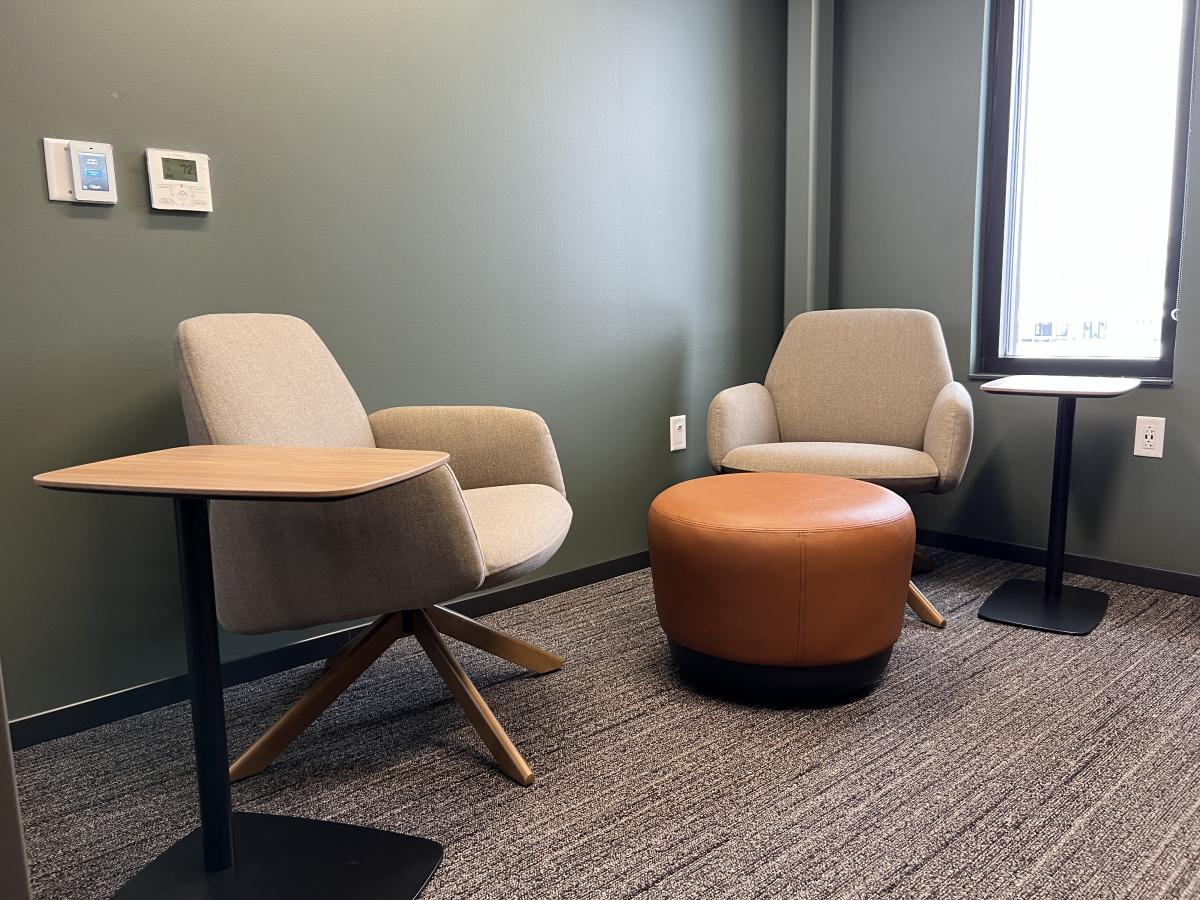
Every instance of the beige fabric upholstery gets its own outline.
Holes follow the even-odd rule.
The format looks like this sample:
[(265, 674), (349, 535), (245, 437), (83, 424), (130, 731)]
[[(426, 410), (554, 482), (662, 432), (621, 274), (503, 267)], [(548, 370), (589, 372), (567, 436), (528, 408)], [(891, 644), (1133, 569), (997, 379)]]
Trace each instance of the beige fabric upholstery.
[(370, 425), (359, 398), (325, 345), (307, 323), (292, 316), (259, 314), (205, 315), (182, 322), (176, 332), (176, 356), (181, 397), (192, 443), (348, 447), (374, 447)]
[(925, 450), (937, 464), (940, 475), (936, 486), (931, 489), (934, 493), (945, 493), (958, 485), (963, 475), (972, 444), (974, 423), (971, 399), (965, 387), (952, 381), (944, 387), (937, 397), (926, 428), (924, 440)]
[[(445, 602), (483, 586), (516, 577), (541, 565), (561, 543), (571, 519), (549, 433), (539, 416), (519, 410), (472, 413), (443, 407), (413, 411), (404, 420), (422, 423), (424, 432), (414, 428), (409, 437), (456, 438), (453, 444), (426, 447), (458, 454), (449, 466), (365, 496), (325, 503), (215, 501), (209, 504), (217, 610), (222, 626), (234, 632), (261, 633), (354, 619)], [(336, 361), (307, 323), (288, 315), (206, 315), (181, 323), (175, 340), (181, 398), (191, 442), (296, 446), (375, 446), (372, 424)], [(521, 485), (503, 498), (476, 497), (484, 543), (455, 474), (460, 464), (477, 483), (505, 484), (504, 478), (535, 478), (551, 483)], [(489, 454), (522, 456), (520, 464), (489, 464)], [(439, 432), (434, 423), (443, 414), (452, 424)]]
[(427, 407), (399, 407), (377, 411), (368, 417), (376, 445), (382, 447), (437, 450), (451, 454), (450, 462), (464, 490), (501, 485), (526, 484), (547, 485), (565, 496), (565, 488), (554, 444), (547, 425), (539, 415), (527, 410), (482, 406), (431, 406)]
[(710, 405), (708, 417), (708, 441), (710, 461), (715, 471), (720, 469), (722, 461), (731, 450), (745, 445), (774, 443), (780, 439), (774, 401), (769, 391), (761, 384), (749, 383), (724, 390), (717, 395)]
[(792, 472), (841, 476), (875, 483), (902, 494), (929, 491), (936, 486), (940, 473), (935, 460), (923, 451), (881, 445), (831, 442), (786, 442), (745, 446), (733, 450), (723, 460), (724, 471), (755, 472)]
[(973, 407), (966, 389), (955, 383), (938, 321), (928, 311), (897, 309), (810, 311), (794, 318), (785, 331), (763, 385), (745, 385), (722, 391), (709, 409), (709, 455), (715, 471), (787, 471), (848, 476), (877, 483), (902, 493), (949, 491), (960, 482), (969, 456), (973, 435)]
[(483, 553), (484, 565), (487, 575), (483, 587), (506, 582), (539, 568), (554, 555), (567, 535), (572, 518), (572, 509), (562, 494), (544, 484), (518, 484), (471, 489), (463, 492)]
[(481, 587), (485, 574), (484, 559), (466, 503), (450, 469), (445, 466), (416, 478), (361, 497), (325, 503), (213, 502), (209, 508), (218, 619), (225, 629), (240, 633), (261, 633), (355, 619), (444, 602)]
[(920, 309), (819, 310), (796, 316), (787, 327), (764, 382), (775, 401), (781, 441), (827, 441), (880, 444), (922, 450), (927, 421), (936, 396), (953, 378), (939, 323), (933, 315)]

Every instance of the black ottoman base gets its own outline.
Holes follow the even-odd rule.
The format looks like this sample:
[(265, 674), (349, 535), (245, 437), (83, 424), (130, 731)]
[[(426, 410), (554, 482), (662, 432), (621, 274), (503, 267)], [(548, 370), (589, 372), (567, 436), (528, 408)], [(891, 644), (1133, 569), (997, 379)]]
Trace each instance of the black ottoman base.
[(673, 641), (669, 641), (672, 652), (686, 678), (710, 692), (742, 701), (763, 701), (801, 705), (822, 705), (853, 700), (867, 693), (881, 680), (890, 659), (892, 647), (864, 659), (844, 664), (804, 667), (758, 665), (732, 661), (693, 650)]

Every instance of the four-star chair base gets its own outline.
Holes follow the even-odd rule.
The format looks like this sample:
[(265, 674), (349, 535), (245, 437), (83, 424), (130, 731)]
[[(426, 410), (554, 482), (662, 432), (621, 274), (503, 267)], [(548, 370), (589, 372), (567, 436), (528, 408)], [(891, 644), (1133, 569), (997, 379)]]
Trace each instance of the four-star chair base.
[(435, 606), (425, 609), (406, 610), (385, 615), (328, 661), (325, 671), (288, 711), (229, 767), (230, 781), (238, 781), (261, 772), (398, 639), (413, 634), (449, 688), (503, 772), (521, 785), (532, 785), (535, 775), (517, 750), (463, 668), (452, 655), (442, 636), (452, 637), (539, 674), (559, 670), (564, 663), (560, 657), (445, 608)]

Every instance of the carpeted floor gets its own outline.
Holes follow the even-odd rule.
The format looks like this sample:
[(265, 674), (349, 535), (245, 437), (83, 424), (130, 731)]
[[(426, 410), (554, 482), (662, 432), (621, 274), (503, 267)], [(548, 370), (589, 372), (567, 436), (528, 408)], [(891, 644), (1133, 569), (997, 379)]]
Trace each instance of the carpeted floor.
[[(234, 787), (237, 808), (366, 824), (435, 838), (446, 845), (445, 861), (424, 894), (425, 898), (910, 898), (1200, 898), (1200, 599), (1113, 583), (1109, 617), (1090, 638), (1054, 636), (982, 622), (974, 613), (990, 590), (1023, 567), (934, 551), (941, 567), (918, 581), (950, 621), (944, 632), (924, 627), (910, 613), (885, 680), (875, 692), (847, 706), (807, 710), (755, 708), (704, 698), (679, 682), (655, 618), (648, 570), (491, 616), (489, 621), (561, 653), (569, 662), (561, 672), (534, 678), (464, 647), (459, 656), (539, 777), (534, 787), (520, 788), (497, 772), (432, 669), (410, 641), (392, 650), (266, 773)], [(188, 712), (182, 704), (20, 752), (17, 762), (37, 897), (101, 899), (193, 825), (194, 795)], [(307, 667), (227, 691), (231, 747), (242, 749), (319, 671)]]

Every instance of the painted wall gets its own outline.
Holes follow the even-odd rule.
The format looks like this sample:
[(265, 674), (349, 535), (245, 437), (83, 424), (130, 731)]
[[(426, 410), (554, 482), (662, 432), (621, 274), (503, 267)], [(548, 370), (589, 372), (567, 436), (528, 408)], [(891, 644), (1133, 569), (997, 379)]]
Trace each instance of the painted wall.
[[(986, 0), (844, 0), (839, 6), (839, 128), (835, 136), (832, 305), (847, 307), (923, 307), (942, 320), (957, 378), (965, 381), (969, 373), (974, 299), (981, 97), (987, 15)], [(1076, 554), (1199, 575), (1197, 477), (1200, 472), (1200, 309), (1200, 242), (1192, 240), (1185, 251), (1174, 387), (1142, 389), (1116, 400), (1080, 401), (1078, 408), (1068, 550)], [(977, 429), (973, 455), (963, 484), (950, 495), (914, 499), (919, 525), (935, 530), (1033, 546), (1045, 546), (1055, 409), (1053, 400), (986, 396), (972, 383)], [(1134, 418), (1139, 414), (1167, 417), (1164, 460), (1132, 457)], [(1186, 216), (1190, 234), (1200, 226), (1200, 200), (1194, 192)]]
[[(491, 403), (533, 408), (549, 420), (577, 518), (567, 544), (543, 575), (643, 550), (645, 508), (662, 486), (705, 471), (704, 423), (708, 401), (719, 388), (762, 376), (781, 329), (786, 3), (731, 0), (565, 3), (549, 0), (432, 2), (360, 0), (351, 14), (343, 4), (286, 2), (165, 4), (154, 0), (115, 0), (88, 21), (88, 37), (72, 42), (81, 8), (69, 0), (20, 0), (6, 5), (0, 34), (0, 418), (6, 429), (0, 448), (0, 643), (12, 715), (19, 716), (183, 671), (171, 506), (167, 501), (48, 493), (28, 481), (37, 471), (185, 442), (171, 359), (172, 330), (181, 318), (214, 311), (281, 311), (306, 317), (326, 340), (370, 410), (396, 404)], [(46, 201), (41, 137), (107, 140), (115, 145), (121, 203), (111, 210)], [(149, 145), (211, 154), (216, 211), (206, 219), (149, 211), (143, 150)], [(667, 454), (667, 417), (689, 414), (690, 449)], [(244, 655), (288, 638), (227, 640), (226, 656)]]

